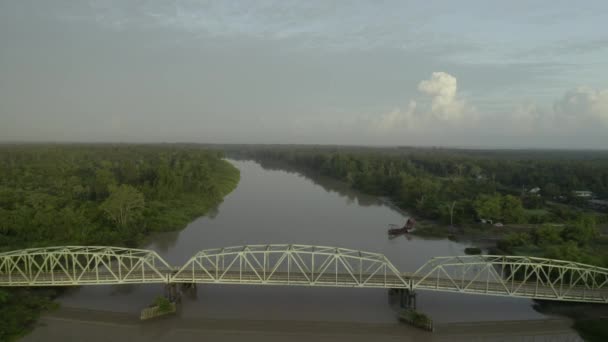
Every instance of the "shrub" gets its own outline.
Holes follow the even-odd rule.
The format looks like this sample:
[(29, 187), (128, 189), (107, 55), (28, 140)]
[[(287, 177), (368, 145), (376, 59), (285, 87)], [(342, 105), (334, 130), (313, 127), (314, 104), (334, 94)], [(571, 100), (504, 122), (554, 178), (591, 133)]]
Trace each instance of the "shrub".
[(474, 247), (467, 247), (469, 248), (465, 248), (465, 254), (470, 255), (480, 255), (482, 251), (481, 250), (480, 248)]
[(171, 303), (168, 299), (163, 296), (157, 296), (154, 302), (154, 305), (158, 307), (159, 312), (163, 313), (172, 311), (173, 307)]

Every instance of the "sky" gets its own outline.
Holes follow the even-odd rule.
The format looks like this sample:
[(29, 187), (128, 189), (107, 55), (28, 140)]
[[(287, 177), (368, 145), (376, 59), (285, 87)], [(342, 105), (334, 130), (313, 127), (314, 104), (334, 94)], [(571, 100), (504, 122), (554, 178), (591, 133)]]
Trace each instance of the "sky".
[(498, 148), (608, 148), (608, 1), (404, 1), (314, 1), (212, 1), (0, 0), (0, 141), (167, 142), (301, 144), (390, 145)]

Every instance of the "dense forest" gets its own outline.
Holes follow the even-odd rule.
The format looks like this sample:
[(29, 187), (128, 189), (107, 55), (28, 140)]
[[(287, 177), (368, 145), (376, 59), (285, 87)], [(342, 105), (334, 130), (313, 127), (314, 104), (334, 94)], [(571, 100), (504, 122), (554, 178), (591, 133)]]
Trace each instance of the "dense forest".
[[(522, 209), (540, 209), (551, 203), (576, 204), (577, 200), (572, 194), (578, 190), (589, 190), (599, 197), (608, 197), (608, 155), (600, 153), (594, 158), (565, 159), (559, 158), (529, 159), (528, 154), (524, 154), (518, 158), (510, 151), (504, 157), (497, 152), (481, 154), (481, 152), (468, 154), (459, 150), (441, 150), (421, 149), (409, 150), (389, 149), (319, 148), (301, 147), (258, 146), (245, 148), (226, 148), (228, 153), (253, 159), (282, 161), (291, 165), (310, 169), (345, 182), (363, 192), (390, 197), (400, 205), (428, 218), (458, 222), (471, 222), (481, 218), (508, 223), (540, 223), (570, 218), (568, 212), (557, 213), (558, 217), (542, 211), (527, 211)], [(537, 187), (543, 190), (539, 193), (531, 195), (530, 190)]]
[[(240, 172), (222, 158), (221, 152), (205, 150), (195, 146), (167, 145), (7, 145), (0, 145), (0, 251), (20, 248), (57, 245), (99, 245), (136, 246), (147, 233), (179, 229), (195, 218), (202, 215), (221, 202), (222, 198), (236, 187)], [(20, 289), (12, 290), (0, 289), (0, 341), (17, 336), (36, 319), (40, 310), (53, 305), (50, 299), (54, 293), (53, 289), (38, 290)]]

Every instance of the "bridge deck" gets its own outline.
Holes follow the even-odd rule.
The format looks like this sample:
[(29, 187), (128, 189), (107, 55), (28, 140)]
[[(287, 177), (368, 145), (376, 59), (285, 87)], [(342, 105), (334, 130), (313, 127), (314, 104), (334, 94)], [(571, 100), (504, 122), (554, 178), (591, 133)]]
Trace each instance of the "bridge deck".
[(118, 271), (112, 272), (89, 272), (81, 274), (78, 278), (72, 277), (60, 272), (48, 273), (41, 273), (32, 281), (23, 276), (14, 276), (0, 275), (0, 284), (13, 287), (32, 286), (76, 286), (99, 285), (192, 283), (205, 284), (222, 284), (296, 286), (342, 287), (377, 288), (397, 289), (402, 288), (408, 289), (515, 297), (569, 301), (581, 301), (601, 303), (608, 303), (608, 289), (593, 289), (583, 286), (576, 286), (571, 288), (566, 292), (546, 286), (541, 286), (516, 281), (510, 282), (507, 288), (504, 283), (481, 281), (472, 281), (456, 286), (452, 280), (439, 278), (422, 280), (422, 278), (408, 273), (403, 273), (402, 278), (392, 275), (382, 275), (364, 274), (365, 283), (355, 279), (349, 273), (323, 275), (313, 280), (309, 277), (299, 274), (291, 274), (287, 272), (275, 272), (271, 277), (260, 281), (259, 272), (249, 271), (244, 272), (220, 271), (221, 279), (211, 277), (208, 273), (201, 271), (175, 277), (176, 270), (166, 269), (163, 278), (153, 271), (142, 272), (117, 282), (115, 275)]

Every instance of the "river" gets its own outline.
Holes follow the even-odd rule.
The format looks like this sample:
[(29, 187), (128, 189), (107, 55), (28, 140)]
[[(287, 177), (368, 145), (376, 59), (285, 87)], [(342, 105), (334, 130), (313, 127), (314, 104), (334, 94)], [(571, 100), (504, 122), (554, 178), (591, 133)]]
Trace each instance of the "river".
[[(181, 231), (153, 235), (143, 248), (154, 249), (171, 264), (181, 265), (201, 249), (248, 244), (287, 243), (335, 246), (384, 253), (401, 271), (413, 271), (433, 256), (462, 255), (468, 244), (442, 239), (427, 239), (403, 236), (391, 240), (387, 239), (386, 230), (388, 223), (402, 224), (406, 218), (405, 213), (394, 210), (373, 197), (358, 193), (337, 182), (325, 178), (307, 177), (295, 172), (263, 168), (255, 162), (230, 160), (241, 172), (241, 180), (238, 186), (210, 215), (196, 219)], [(387, 291), (378, 289), (247, 286), (231, 285), (225, 286), (206, 285), (198, 287), (197, 297), (184, 297), (178, 316), (163, 320), (163, 324), (218, 320), (280, 322), (325, 322), (329, 324), (396, 325), (394, 308), (388, 303)], [(42, 325), (24, 339), (33, 341), (43, 336), (45, 340), (76, 340), (76, 331), (86, 335), (94, 335), (99, 326), (82, 324), (65, 318), (59, 319), (63, 311), (89, 312), (106, 312), (133, 318), (158, 295), (164, 293), (161, 285), (123, 285), (119, 286), (92, 286), (72, 289), (59, 299), (63, 309), (42, 319)], [(448, 324), (486, 321), (516, 321), (545, 320), (546, 316), (535, 311), (531, 300), (431, 292), (418, 292), (418, 309), (428, 314), (439, 324)], [(565, 340), (577, 340), (576, 335), (565, 322), (557, 323), (559, 334)], [(133, 342), (150, 338), (139, 328), (128, 340)], [(514, 322), (509, 330), (517, 330), (519, 325)], [(470, 327), (467, 331), (474, 334), (476, 328)]]

